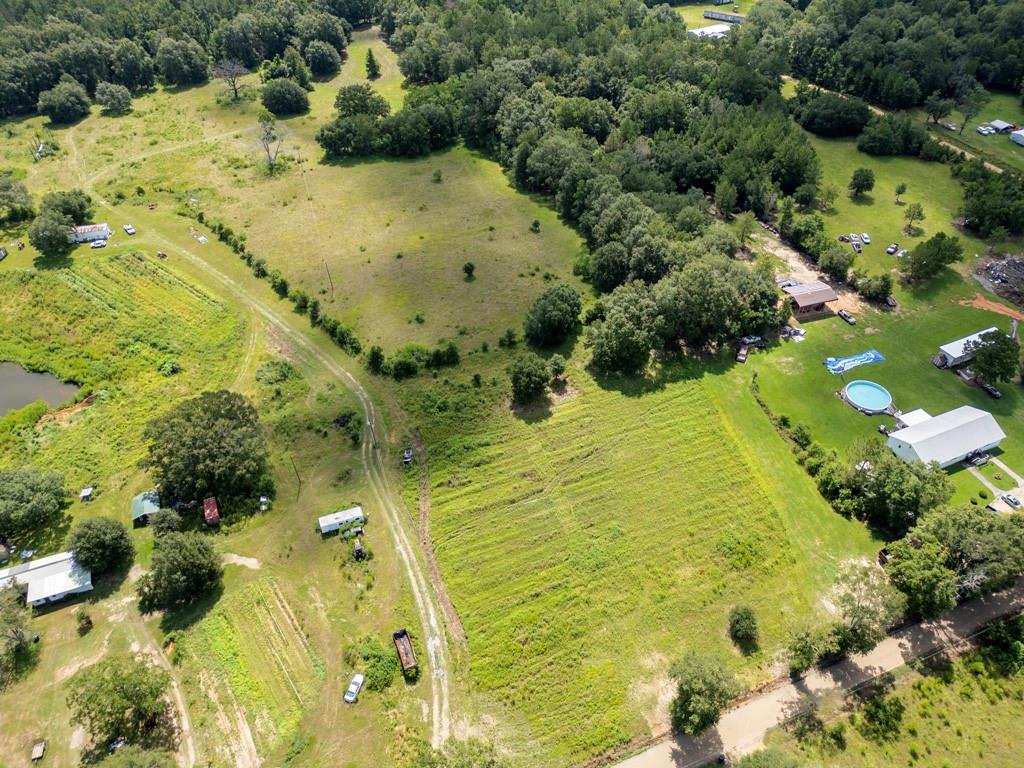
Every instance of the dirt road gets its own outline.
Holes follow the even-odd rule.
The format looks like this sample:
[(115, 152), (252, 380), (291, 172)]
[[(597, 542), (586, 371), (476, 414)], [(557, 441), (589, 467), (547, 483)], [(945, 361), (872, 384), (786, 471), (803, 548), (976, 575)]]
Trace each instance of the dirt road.
[[(420, 620), (430, 668), (432, 705), (430, 711), (432, 741), (437, 747), (448, 738), (452, 720), (450, 708), (448, 652), (447, 639), (431, 589), (414, 547), (402, 524), (399, 497), (385, 468), (385, 454), (378, 440), (377, 427), (382, 421), (367, 392), (351, 373), (334, 358), (342, 353), (329, 355), (284, 319), (270, 305), (250, 291), (248, 287), (226, 275), (196, 253), (160, 234), (160, 224), (155, 222), (147, 228), (149, 237), (169, 252), (186, 259), (243, 303), (255, 316), (263, 318), (275, 331), (286, 337), (305, 358), (305, 363), (323, 367), (357, 397), (362, 408), (366, 426), (361, 447), (361, 459), (372, 494), (380, 509), (407, 577)], [(116, 210), (94, 187), (101, 177), (117, 169), (112, 168), (82, 180), (83, 188), (101, 205), (116, 216)], [(202, 141), (209, 141), (209, 137), (130, 159), (125, 162), (171, 151)], [(152, 215), (140, 209), (133, 214), (144, 227)], [(190, 743), (185, 765), (192, 766), (196, 757)], [(220, 244), (210, 246), (220, 248)]]
[(963, 643), (987, 623), (1001, 616), (1024, 610), (1024, 577), (1012, 589), (964, 603), (936, 620), (908, 626), (893, 634), (869, 653), (850, 657), (822, 670), (814, 670), (799, 680), (780, 684), (726, 712), (716, 727), (708, 730), (698, 738), (680, 737), (662, 742), (618, 764), (618, 768), (694, 768), (713, 762), (721, 752), (733, 757), (754, 751), (760, 746), (767, 731), (794, 716), (806, 705), (808, 696), (818, 700), (826, 693), (839, 689), (850, 690), (885, 672), (899, 668), (912, 660), (942, 649)]

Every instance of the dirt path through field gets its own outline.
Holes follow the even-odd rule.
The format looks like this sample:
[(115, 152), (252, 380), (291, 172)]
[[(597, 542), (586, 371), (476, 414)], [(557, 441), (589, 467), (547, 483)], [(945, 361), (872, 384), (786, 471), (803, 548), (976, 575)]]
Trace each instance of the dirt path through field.
[(417, 460), (418, 478), (419, 532), (420, 542), (432, 584), (438, 597), (438, 601), (451, 635), (463, 650), (466, 646), (466, 635), (460, 618), (447, 592), (438, 566), (430, 532), (431, 502), (431, 488), (425, 446), (418, 432), (413, 434), (412, 440)]
[(1004, 305), (982, 295), (983, 294), (977, 293), (974, 298), (967, 300), (960, 300), (959, 304), (963, 306), (969, 306), (1003, 315), (1020, 321), (1024, 321), (1024, 312)]

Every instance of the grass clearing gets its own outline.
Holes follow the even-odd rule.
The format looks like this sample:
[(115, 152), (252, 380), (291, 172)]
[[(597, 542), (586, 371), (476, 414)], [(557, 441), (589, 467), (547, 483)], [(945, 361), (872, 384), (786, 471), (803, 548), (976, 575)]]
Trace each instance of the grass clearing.
[(688, 30), (708, 26), (722, 22), (711, 19), (704, 18), (703, 13), (707, 10), (733, 13), (748, 14), (757, 0), (734, 0), (734, 2), (722, 5), (716, 5), (710, 2), (704, 2), (686, 3), (674, 6), (676, 11), (684, 20)]
[[(819, 584), (827, 583), (838, 559), (867, 554), (874, 547), (864, 529), (832, 514), (788, 457), (788, 451), (753, 402), (743, 378), (695, 363), (669, 364), (651, 386), (601, 387), (575, 359), (569, 373), (574, 395), (548, 409), (514, 415), (483, 393), (475, 403), (472, 388), (460, 381), (425, 392), (407, 406), (415, 413), (429, 451), (433, 502), (432, 534), (445, 579), (469, 637), (471, 678), (502, 705), (522, 712), (541, 751), (557, 764), (576, 761), (645, 733), (649, 721), (662, 722), (665, 712), (637, 709), (637, 687), (649, 682), (651, 658), (674, 657), (688, 649), (725, 654), (750, 684), (763, 680), (788, 622), (813, 610)], [(754, 605), (761, 621), (764, 653), (745, 660), (734, 652), (726, 635), (726, 613), (738, 601)], [(408, 503), (414, 503), (415, 483), (406, 484)], [(751, 440), (747, 418), (756, 420)], [(816, 548), (827, 542), (827, 555)]]
[[(989, 99), (978, 114), (961, 133), (932, 124), (924, 111), (920, 109), (912, 111), (914, 115), (923, 121), (928, 121), (928, 128), (936, 138), (947, 141), (1000, 167), (1024, 172), (1024, 147), (1012, 142), (1008, 134), (988, 136), (977, 133), (976, 128), (983, 123), (998, 119), (1024, 127), (1024, 106), (1019, 95), (989, 91)], [(959, 128), (963, 121), (963, 116), (959, 111), (955, 111), (940, 122), (951, 122)]]
[(973, 652), (962, 659), (933, 671), (903, 669), (896, 680), (894, 690), (885, 697), (888, 711), (901, 714), (891, 719), (896, 728), (885, 738), (864, 735), (874, 733), (862, 709), (829, 702), (817, 713), (827, 729), (842, 728), (845, 746), (837, 749), (818, 727), (812, 727), (802, 739), (799, 727), (774, 730), (766, 740), (769, 746), (789, 752), (804, 759), (840, 768), (886, 768), (897, 765), (943, 768), (950, 766), (985, 765), (994, 768), (1009, 768), (1019, 763), (1019, 746), (1024, 736), (1024, 727), (1019, 716), (1020, 701), (1024, 694), (1024, 676), (1001, 676)]

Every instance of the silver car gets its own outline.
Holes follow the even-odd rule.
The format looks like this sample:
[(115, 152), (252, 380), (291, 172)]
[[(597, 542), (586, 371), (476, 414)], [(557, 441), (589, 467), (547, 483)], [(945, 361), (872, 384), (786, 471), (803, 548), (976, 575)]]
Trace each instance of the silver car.
[(345, 702), (351, 704), (356, 702), (365, 680), (364, 675), (360, 674), (356, 674), (352, 679), (343, 697)]
[(1022, 507), (1022, 503), (1013, 495), (1009, 493), (1002, 495), (1001, 499), (1014, 509), (1019, 509)]

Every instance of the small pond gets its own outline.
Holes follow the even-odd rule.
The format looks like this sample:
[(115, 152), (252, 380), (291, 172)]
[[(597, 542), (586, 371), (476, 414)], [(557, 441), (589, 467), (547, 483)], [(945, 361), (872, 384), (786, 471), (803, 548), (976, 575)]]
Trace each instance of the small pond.
[(73, 397), (79, 389), (78, 385), (62, 382), (51, 374), (31, 372), (14, 363), (0, 362), (0, 417), (11, 411), (21, 408), (38, 400), (46, 402), (51, 408), (57, 406)]

